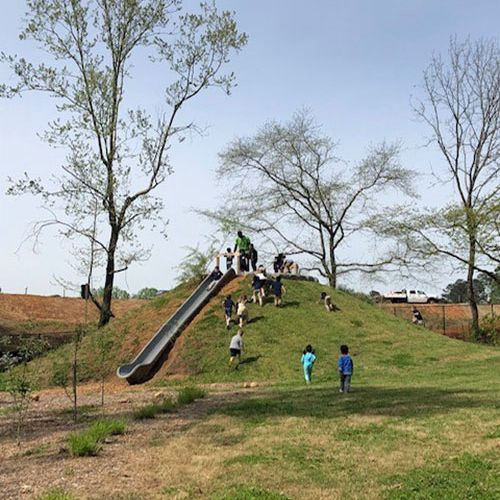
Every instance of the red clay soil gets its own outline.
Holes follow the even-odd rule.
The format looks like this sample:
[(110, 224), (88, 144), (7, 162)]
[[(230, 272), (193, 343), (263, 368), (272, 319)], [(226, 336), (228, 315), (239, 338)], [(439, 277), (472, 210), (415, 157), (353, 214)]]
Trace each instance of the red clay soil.
[[(0, 294), (0, 321), (13, 321), (17, 322), (34, 321), (53, 321), (62, 322), (68, 324), (77, 324), (83, 322), (85, 318), (85, 301), (79, 298), (50, 297), (46, 296), (13, 294)], [(114, 300), (112, 306), (113, 312), (117, 318), (121, 317), (129, 311), (145, 303), (145, 300), (132, 299), (127, 300)], [(89, 303), (88, 308), (89, 319), (95, 321), (98, 319), (98, 310), (93, 304)]]

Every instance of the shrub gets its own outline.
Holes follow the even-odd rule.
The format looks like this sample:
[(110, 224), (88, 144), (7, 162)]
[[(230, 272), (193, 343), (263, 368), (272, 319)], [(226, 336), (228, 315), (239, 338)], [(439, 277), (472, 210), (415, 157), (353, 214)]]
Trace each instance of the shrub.
[(480, 334), (477, 340), (484, 343), (495, 345), (498, 343), (500, 330), (500, 318), (495, 315), (487, 315), (481, 320)]

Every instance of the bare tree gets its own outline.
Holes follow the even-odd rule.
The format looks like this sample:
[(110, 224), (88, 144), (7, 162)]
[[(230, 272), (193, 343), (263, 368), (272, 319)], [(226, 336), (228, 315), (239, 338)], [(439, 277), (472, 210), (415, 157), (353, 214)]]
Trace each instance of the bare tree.
[(392, 189), (410, 194), (413, 173), (398, 164), (399, 146), (384, 143), (372, 148), (367, 157), (352, 168), (335, 156), (336, 144), (328, 137), (324, 136), (306, 110), (295, 114), (289, 123), (282, 124), (275, 122), (266, 123), (253, 137), (236, 139), (220, 154), (221, 164), (217, 174), (221, 181), (230, 179), (230, 186), (221, 209), (214, 212), (201, 212), (216, 220), (226, 229), (240, 227), (252, 233), (257, 233), (279, 250), (291, 254), (301, 254), (310, 259), (310, 269), (327, 279), (331, 287), (336, 287), (339, 275), (355, 272), (374, 273), (394, 265), (400, 257), (396, 252), (388, 252), (382, 256), (357, 260), (349, 258), (341, 251), (371, 230), (365, 222), (373, 210), (377, 210), (376, 195)]
[[(1, 61), (10, 65), (18, 80), (16, 86), (0, 86), (0, 95), (9, 97), (31, 91), (44, 92), (56, 99), (59, 118), (50, 123), (44, 137), (50, 145), (64, 148), (69, 153), (59, 175), (46, 182), (27, 176), (12, 183), (8, 194), (31, 193), (42, 197), (50, 216), (36, 225), (35, 234), (52, 225), (57, 225), (64, 237), (92, 240), (98, 253), (103, 255), (105, 271), (104, 293), (100, 319), (101, 327), (111, 318), (112, 293), (115, 275), (124, 270), (133, 262), (147, 257), (147, 250), (140, 245), (137, 235), (147, 222), (158, 220), (164, 202), (153, 194), (173, 170), (168, 154), (173, 139), (183, 140), (185, 132), (196, 129), (194, 123), (178, 124), (180, 110), (205, 89), (215, 87), (229, 93), (234, 83), (234, 75), (222, 73), (232, 53), (241, 49), (246, 44), (246, 35), (239, 33), (232, 12), (218, 12), (214, 3), (202, 3), (200, 14), (183, 13), (182, 0), (27, 0), (27, 12), (21, 38), (35, 41), (52, 63), (33, 64), (20, 57), (2, 55)], [(125, 91), (132, 75), (134, 60), (149, 58), (154, 67), (165, 74), (164, 107), (156, 119), (145, 108), (125, 106), (129, 96)], [(97, 237), (92, 232), (94, 200), (100, 207)]]
[(453, 262), (455, 267), (467, 271), (468, 298), (471, 310), (473, 331), (479, 336), (479, 319), (474, 276), (476, 272), (484, 273), (493, 279), (499, 279), (494, 270), (500, 262), (500, 50), (497, 40), (463, 41), (451, 39), (447, 59), (437, 55), (432, 58), (423, 78), (423, 98), (414, 105), (416, 114), (430, 129), (429, 145), (437, 146), (443, 160), (444, 168), (438, 178), (442, 184), (451, 184), (455, 193), (454, 198), (450, 203), (440, 208), (417, 210), (398, 218), (384, 217), (385, 233), (403, 241), (416, 260), (425, 261), (440, 259)]

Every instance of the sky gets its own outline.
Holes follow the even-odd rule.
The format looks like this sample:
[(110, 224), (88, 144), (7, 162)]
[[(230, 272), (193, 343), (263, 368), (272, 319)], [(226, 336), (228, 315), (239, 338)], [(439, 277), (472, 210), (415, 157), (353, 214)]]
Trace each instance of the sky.
[[(182, 120), (193, 120), (207, 130), (203, 136), (194, 136), (173, 148), (172, 157), (175, 172), (157, 192), (165, 202), (164, 218), (169, 220), (167, 240), (155, 232), (146, 231), (141, 234), (142, 242), (153, 250), (151, 258), (117, 276), (116, 285), (133, 293), (146, 286), (167, 290), (173, 285), (187, 246), (204, 246), (213, 229), (194, 212), (192, 208), (213, 208), (223, 200), (223, 191), (215, 176), (219, 153), (234, 137), (252, 135), (267, 120), (287, 121), (297, 109), (308, 108), (326, 133), (338, 141), (341, 156), (353, 164), (363, 158), (369, 146), (384, 140), (403, 143), (402, 164), (419, 172), (418, 185), (422, 204), (445, 203), (452, 194), (449, 187), (437, 186), (429, 172), (442, 170), (442, 161), (435, 150), (424, 147), (427, 130), (413, 115), (410, 104), (412, 96), (419, 96), (419, 83), (433, 53), (445, 53), (451, 36), (462, 38), (499, 37), (500, 2), (493, 0), (462, 1), (458, 0), (353, 0), (348, 2), (337, 0), (218, 0), (218, 7), (235, 11), (239, 29), (249, 35), (248, 45), (230, 62), (229, 68), (235, 72), (238, 84), (229, 97), (213, 89), (192, 101), (182, 116)], [(72, 270), (68, 245), (51, 233), (46, 233), (35, 253), (30, 242), (23, 243), (29, 233), (30, 224), (44, 215), (39, 199), (5, 196), (9, 177), (16, 178), (25, 172), (46, 178), (57, 173), (64, 158), (64, 151), (50, 149), (39, 137), (49, 121), (55, 118), (54, 101), (38, 94), (0, 102), (0, 288), (9, 293), (63, 294), (56, 277), (76, 282), (86, 281)], [(36, 60), (42, 57), (36, 47), (18, 38), (25, 6), (24, 0), (3, 0), (0, 21), (0, 51)], [(138, 63), (130, 97), (153, 111), (161, 106), (162, 72), (147, 71)], [(394, 276), (389, 282), (376, 286), (361, 279), (344, 283), (359, 290), (424, 287), (429, 293), (439, 293), (450, 280), (461, 276), (445, 273), (431, 278), (422, 276), (423, 285)], [(8, 69), (0, 64), (0, 82), (13, 82)], [(186, 6), (196, 8), (197, 2), (187, 1)], [(368, 248), (360, 247), (357, 252), (370, 252)]]

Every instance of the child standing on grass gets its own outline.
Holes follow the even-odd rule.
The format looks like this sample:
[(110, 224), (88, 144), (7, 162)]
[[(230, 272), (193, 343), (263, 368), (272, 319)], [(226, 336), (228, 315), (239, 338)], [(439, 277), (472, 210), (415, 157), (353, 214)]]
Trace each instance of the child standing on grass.
[[(238, 358), (238, 364), (239, 364), (241, 358), (241, 354), (243, 350), (243, 330), (240, 328), (237, 333), (237, 334), (232, 337), (229, 348), (230, 352), (229, 366), (233, 365), (235, 359)], [(235, 368), (239, 368), (237, 364)]]
[(304, 371), (304, 377), (307, 384), (311, 384), (312, 371), (315, 360), (316, 362), (316, 357), (314, 353), (312, 345), (308, 344), (305, 349), (302, 356), (301, 361)]
[(228, 330), (230, 329), (230, 325), (232, 313), (236, 306), (231, 297), (231, 295), (227, 295), (227, 296), (223, 303), (225, 316), (226, 326)]
[(349, 353), (349, 349), (347, 345), (341, 345), (340, 349), (341, 355), (338, 360), (338, 369), (340, 377), (340, 386), (339, 393), (348, 393), (350, 390), (350, 385), (353, 372), (353, 361)]

